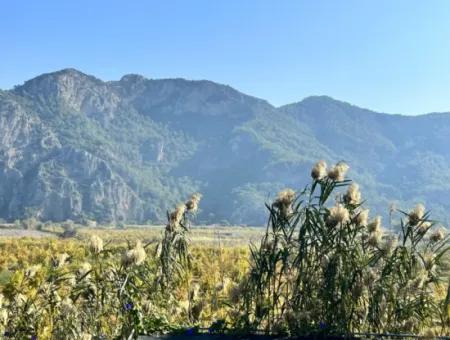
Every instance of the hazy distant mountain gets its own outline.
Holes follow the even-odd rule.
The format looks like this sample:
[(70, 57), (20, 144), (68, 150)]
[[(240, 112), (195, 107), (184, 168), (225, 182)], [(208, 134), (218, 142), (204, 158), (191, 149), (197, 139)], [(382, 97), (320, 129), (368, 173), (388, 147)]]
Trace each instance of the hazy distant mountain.
[(102, 221), (162, 221), (168, 208), (197, 190), (204, 194), (199, 221), (259, 224), (265, 221), (264, 203), (284, 186), (298, 187), (309, 182), (309, 169), (317, 159), (326, 159), (329, 163), (344, 159), (351, 165), (350, 176), (360, 183), (367, 199), (377, 212), (386, 212), (391, 202), (397, 201), (399, 206), (406, 208), (418, 201), (426, 202), (437, 218), (449, 221), (450, 199), (450, 114), (431, 114), (413, 117), (377, 113), (326, 97), (309, 97), (298, 103), (276, 108), (265, 101), (241, 93), (230, 87), (207, 81), (189, 81), (181, 79), (153, 80), (137, 75), (126, 75), (120, 81), (105, 82), (71, 68), (37, 77), (12, 90), (0, 92), (0, 217), (10, 220), (27, 216), (36, 216), (44, 220), (57, 220), (90, 218)]

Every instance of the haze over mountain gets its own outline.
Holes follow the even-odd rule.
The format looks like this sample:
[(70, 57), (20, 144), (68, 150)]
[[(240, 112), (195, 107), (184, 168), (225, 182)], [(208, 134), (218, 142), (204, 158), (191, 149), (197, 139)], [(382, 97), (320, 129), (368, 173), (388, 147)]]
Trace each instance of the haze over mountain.
[(265, 203), (285, 186), (298, 188), (310, 182), (309, 171), (314, 162), (324, 158), (329, 164), (343, 159), (351, 165), (349, 176), (361, 185), (364, 195), (373, 211), (386, 215), (391, 201), (406, 209), (417, 202), (425, 202), (439, 220), (449, 221), (450, 201), (450, 113), (436, 113), (417, 116), (388, 115), (364, 109), (324, 96), (308, 97), (300, 102), (277, 108), (263, 100), (243, 94), (230, 87), (209, 81), (190, 81), (182, 79), (147, 79), (138, 75), (126, 75), (118, 81), (105, 82), (73, 69), (66, 69), (54, 73), (44, 74), (10, 90), (0, 92), (0, 217), (9, 220), (31, 216), (53, 221), (91, 219), (106, 222), (126, 221), (131, 222), (164, 221), (167, 210), (194, 191), (203, 192), (202, 210), (198, 217), (199, 222), (211, 223), (227, 221), (231, 223), (262, 224), (266, 219)]

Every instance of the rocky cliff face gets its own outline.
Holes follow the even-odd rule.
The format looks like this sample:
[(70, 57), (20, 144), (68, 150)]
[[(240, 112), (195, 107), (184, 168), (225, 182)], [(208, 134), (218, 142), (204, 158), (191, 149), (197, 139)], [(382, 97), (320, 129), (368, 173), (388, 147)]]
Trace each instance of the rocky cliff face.
[(325, 97), (310, 97), (299, 103), (276, 108), (262, 100), (245, 95), (229, 87), (208, 81), (188, 81), (181, 79), (153, 80), (137, 75), (127, 75), (118, 81), (105, 82), (71, 68), (37, 77), (10, 91), (0, 91), (0, 217), (10, 220), (31, 216), (54, 221), (89, 218), (101, 221), (163, 221), (167, 209), (194, 191), (200, 190), (204, 195), (199, 222), (264, 223), (264, 202), (285, 186), (297, 187), (306, 184), (310, 166), (321, 157), (331, 162), (345, 158), (353, 167), (351, 176), (361, 183), (378, 212), (386, 211), (391, 200), (405, 206), (417, 201), (429, 202), (438, 217), (447, 220), (450, 203), (445, 198), (450, 192), (450, 156), (448, 140), (450, 133), (450, 114), (438, 114), (410, 117), (380, 114)]

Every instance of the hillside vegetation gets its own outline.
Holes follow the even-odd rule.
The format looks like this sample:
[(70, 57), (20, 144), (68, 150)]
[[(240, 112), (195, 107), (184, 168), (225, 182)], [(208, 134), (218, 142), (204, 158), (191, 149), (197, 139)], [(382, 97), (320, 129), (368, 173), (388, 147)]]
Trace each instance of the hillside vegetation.
[(199, 190), (204, 194), (203, 207), (197, 218), (201, 223), (262, 224), (266, 221), (260, 206), (273, 198), (276, 192), (287, 185), (298, 189), (308, 182), (304, 174), (318, 157), (334, 161), (345, 160), (354, 165), (350, 172), (371, 199), (373, 210), (387, 218), (390, 203), (405, 208), (417, 201), (427, 204), (436, 218), (448, 222), (450, 184), (450, 114), (429, 114), (415, 117), (377, 113), (326, 97), (309, 97), (298, 103), (276, 108), (265, 101), (241, 93), (230, 87), (207, 81), (189, 81), (182, 79), (147, 79), (138, 75), (128, 75), (117, 81), (106, 82), (72, 69), (67, 69), (37, 77), (11, 90), (0, 92), (0, 217), (9, 221), (31, 217), (53, 221), (93, 219), (102, 222), (162, 222), (169, 207), (176, 203), (176, 198)]

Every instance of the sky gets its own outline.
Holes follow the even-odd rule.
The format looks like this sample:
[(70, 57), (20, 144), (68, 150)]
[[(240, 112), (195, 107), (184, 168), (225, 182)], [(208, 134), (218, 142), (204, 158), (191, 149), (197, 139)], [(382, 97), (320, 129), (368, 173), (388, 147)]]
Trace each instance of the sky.
[(429, 112), (450, 111), (450, 1), (423, 0), (323, 1), (208, 0), (172, 1), (131, 0), (21, 1), (0, 0), (0, 89), (8, 89), (40, 74), (70, 67), (106, 80), (116, 80), (129, 73), (141, 74), (149, 78), (169, 78), (206, 79), (229, 85), (247, 94), (262, 98), (277, 106), (299, 101), (309, 95), (327, 95), (363, 107), (386, 113), (419, 114)]

